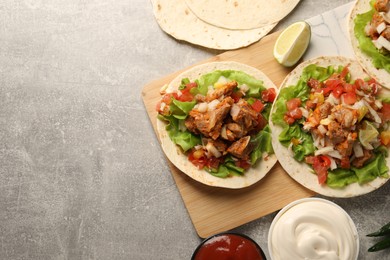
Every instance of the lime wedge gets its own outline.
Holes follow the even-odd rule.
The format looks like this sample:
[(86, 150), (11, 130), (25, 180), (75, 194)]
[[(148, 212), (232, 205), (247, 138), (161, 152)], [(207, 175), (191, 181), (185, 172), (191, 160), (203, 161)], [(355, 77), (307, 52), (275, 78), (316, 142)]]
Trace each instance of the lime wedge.
[(278, 37), (274, 46), (273, 54), (276, 60), (281, 64), (288, 67), (295, 65), (304, 54), (310, 42), (311, 34), (311, 29), (309, 24), (303, 21), (299, 21), (292, 24), (285, 29)]
[(365, 121), (362, 122), (362, 128), (360, 129), (358, 137), (359, 137), (359, 140), (363, 147), (367, 149), (373, 149), (373, 147), (370, 143), (376, 140), (377, 140), (379, 133), (378, 131), (373, 124), (365, 120)]

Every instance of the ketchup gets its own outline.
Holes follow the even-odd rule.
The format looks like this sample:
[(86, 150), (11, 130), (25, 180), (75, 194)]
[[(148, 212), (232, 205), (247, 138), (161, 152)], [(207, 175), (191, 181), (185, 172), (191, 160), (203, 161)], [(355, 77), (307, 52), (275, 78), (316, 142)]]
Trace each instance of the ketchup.
[(260, 248), (253, 240), (248, 237), (241, 235), (229, 233), (223, 233), (218, 235), (213, 236), (206, 240), (198, 247), (193, 256), (191, 260), (208, 260), (212, 259), (225, 260), (264, 260), (266, 259), (263, 253)]

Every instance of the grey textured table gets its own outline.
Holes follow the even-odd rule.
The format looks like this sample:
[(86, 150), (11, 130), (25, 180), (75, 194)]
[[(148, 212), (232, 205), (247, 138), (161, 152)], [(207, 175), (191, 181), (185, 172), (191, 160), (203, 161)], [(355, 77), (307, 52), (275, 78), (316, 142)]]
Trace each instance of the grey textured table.
[[(146, 83), (219, 53), (175, 40), (161, 31), (154, 18), (150, 2), (146, 0), (86, 1), (2, 0), (0, 4), (0, 241), (0, 259), (189, 259), (199, 240), (170, 172), (142, 102), (141, 91)], [(377, 191), (354, 199), (332, 199), (348, 212), (356, 223), (360, 236), (360, 259), (390, 259), (389, 251), (372, 255), (366, 252), (373, 240), (366, 238), (366, 234), (389, 220), (390, 186), (386, 186)], [(282, 29), (292, 22), (314, 16), (348, 2), (347, 0), (315, 1), (303, 0), (292, 13), (274, 29)], [(252, 237), (265, 249), (267, 256), (267, 232), (275, 213), (234, 229)]]

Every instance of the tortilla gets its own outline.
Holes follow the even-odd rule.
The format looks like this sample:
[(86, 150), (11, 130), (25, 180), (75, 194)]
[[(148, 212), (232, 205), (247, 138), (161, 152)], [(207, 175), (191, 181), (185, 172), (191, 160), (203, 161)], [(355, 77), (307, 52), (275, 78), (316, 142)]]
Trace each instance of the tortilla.
[(358, 0), (355, 4), (351, 11), (348, 22), (349, 26), (348, 30), (349, 32), (349, 36), (355, 56), (358, 61), (371, 77), (375, 78), (377, 82), (378, 82), (383, 86), (390, 89), (390, 74), (384, 69), (378, 69), (373, 65), (371, 57), (365, 53), (361, 51), (359, 47), (359, 43), (356, 37), (354, 32), (355, 24), (354, 20), (358, 14), (367, 13), (371, 8), (370, 4), (370, 0)]
[[(267, 174), (277, 161), (275, 154), (268, 155), (267, 159), (262, 159), (258, 161), (255, 168), (253, 167), (246, 171), (243, 176), (236, 176), (225, 178), (216, 177), (204, 170), (200, 170), (190, 162), (179, 146), (178, 146), (171, 141), (166, 130), (165, 131), (166, 124), (157, 118), (157, 130), (163, 151), (172, 164), (174, 165), (185, 174), (199, 182), (211, 186), (235, 189), (247, 187), (254, 184), (263, 178)], [(167, 92), (171, 91), (179, 86), (183, 78), (189, 78), (191, 81), (197, 79), (202, 75), (217, 70), (235, 70), (242, 71), (254, 77), (263, 81), (264, 87), (277, 89), (271, 80), (262, 72), (252, 67), (236, 62), (212, 62), (196, 66), (184, 72), (176, 77), (167, 87)]]
[[(341, 189), (337, 189), (331, 188), (326, 185), (319, 185), (317, 176), (309, 165), (303, 162), (301, 163), (294, 159), (291, 152), (279, 142), (278, 138), (283, 129), (281, 126), (273, 124), (272, 120), (272, 115), (275, 111), (275, 102), (271, 110), (271, 112), (269, 123), (272, 133), (272, 144), (276, 155), (281, 165), (288, 174), (296, 181), (305, 187), (320, 194), (331, 197), (352, 197), (365, 194), (375, 190), (385, 184), (388, 180), (388, 178), (378, 178), (364, 185), (360, 185), (357, 183), (353, 183)], [(296, 85), (302, 73), (304, 68), (310, 64), (314, 64), (318, 66), (326, 67), (330, 65), (338, 66), (339, 65), (345, 66), (349, 64), (349, 68), (352, 79), (357, 78), (364, 78), (368, 76), (361, 67), (357, 61), (343, 57), (319, 57), (304, 62), (297, 66), (285, 79), (282, 83), (275, 101), (277, 100), (282, 89), (292, 85)], [(389, 158), (386, 158), (386, 164), (390, 169), (390, 162)]]
[(259, 40), (270, 32), (276, 25), (276, 23), (270, 23), (255, 29), (245, 30), (230, 30), (214, 26), (199, 19), (187, 6), (183, 0), (152, 0), (153, 9), (155, 17), (162, 30), (176, 39), (185, 41), (197, 45), (212, 49), (225, 50), (235, 49), (247, 46)]
[(186, 3), (195, 15), (202, 20), (208, 23), (222, 28), (233, 29), (243, 29), (245, 30), (252, 29), (279, 22), (283, 18), (291, 12), (299, 2), (299, 0), (275, 0), (271, 1), (267, 0), (239, 0), (241, 1), (233, 0), (185, 0)]

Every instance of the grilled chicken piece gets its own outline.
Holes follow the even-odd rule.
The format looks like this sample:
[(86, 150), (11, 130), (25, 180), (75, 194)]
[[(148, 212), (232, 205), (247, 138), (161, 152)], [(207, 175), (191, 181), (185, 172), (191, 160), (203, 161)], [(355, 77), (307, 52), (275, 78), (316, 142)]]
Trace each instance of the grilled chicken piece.
[(215, 140), (214, 140), (210, 138), (204, 138), (203, 137), (202, 142), (204, 146), (207, 150), (207, 154), (209, 157), (213, 156), (217, 158), (227, 153), (227, 144), (225, 144), (225, 142), (219, 139)]
[(332, 112), (334, 112), (331, 114), (333, 114), (338, 123), (340, 123), (342, 127), (348, 128), (355, 124), (358, 118), (358, 114), (356, 110), (351, 110), (340, 105), (336, 106), (335, 106)]
[(215, 109), (211, 111), (201, 112), (195, 109), (191, 110), (185, 122), (186, 127), (192, 132), (197, 133), (202, 133), (205, 137), (210, 137), (215, 140), (220, 136), (223, 121), (228, 114), (232, 105), (234, 102), (231, 97), (227, 97), (218, 104)]
[(346, 139), (348, 132), (344, 130), (340, 124), (335, 121), (331, 121), (328, 126), (328, 130), (326, 134), (334, 145), (338, 144), (342, 142)]
[(209, 102), (214, 101), (212, 100), (218, 99), (224, 96), (230, 96), (235, 88), (239, 85), (238, 84), (236, 81), (232, 81), (227, 83), (221, 87), (216, 89), (206, 96), (206, 101)]
[(332, 105), (328, 102), (324, 102), (323, 104), (318, 107), (319, 112), (321, 120), (322, 119), (323, 119), (327, 118), (331, 111)]
[(361, 168), (366, 162), (372, 158), (373, 154), (370, 150), (364, 149), (363, 150), (363, 156), (361, 157), (357, 157), (352, 161), (352, 165), (357, 168)]
[(250, 136), (245, 136), (232, 144), (229, 148), (228, 146), (227, 152), (238, 158), (243, 159), (248, 159), (250, 153), (252, 152), (253, 148), (250, 144)]
[(374, 8), (379, 12), (388, 12), (390, 9), (390, 1), (388, 0), (377, 0), (374, 4)]
[(234, 121), (239, 124), (243, 126), (248, 132), (258, 125), (258, 120), (257, 122), (258, 116), (258, 114), (245, 100), (241, 99), (240, 101), (234, 104), (233, 104), (231, 109), (230, 114), (233, 120)]

